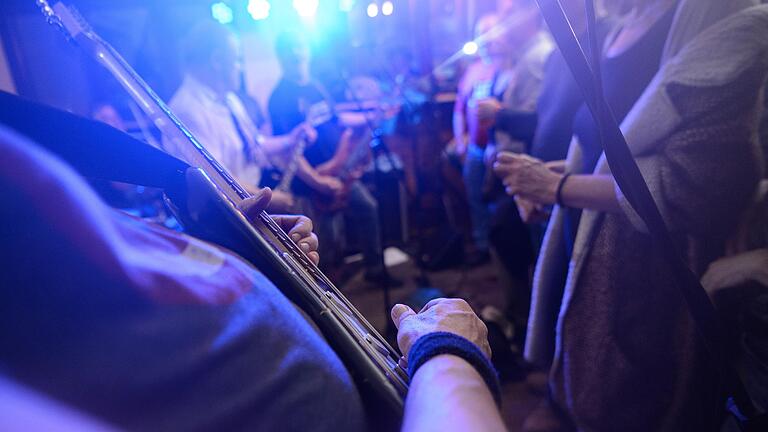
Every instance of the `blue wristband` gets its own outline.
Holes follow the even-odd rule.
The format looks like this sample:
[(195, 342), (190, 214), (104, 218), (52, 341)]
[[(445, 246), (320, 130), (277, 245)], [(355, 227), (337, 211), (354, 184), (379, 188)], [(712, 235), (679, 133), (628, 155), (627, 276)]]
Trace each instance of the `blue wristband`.
[(500, 406), (500, 385), (497, 372), (489, 360), (475, 344), (457, 334), (446, 332), (434, 332), (421, 337), (411, 347), (408, 360), (409, 370), (409, 375), (412, 379), (419, 368), (433, 357), (444, 354), (454, 355), (463, 359), (475, 368), (485, 382), (492, 394), (496, 403)]

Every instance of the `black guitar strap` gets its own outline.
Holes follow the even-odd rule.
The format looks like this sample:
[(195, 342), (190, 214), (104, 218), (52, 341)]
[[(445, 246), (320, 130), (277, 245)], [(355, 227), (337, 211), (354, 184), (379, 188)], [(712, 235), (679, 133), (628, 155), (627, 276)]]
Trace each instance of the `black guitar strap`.
[[(724, 330), (716, 311), (698, 278), (688, 267), (670, 233), (631, 153), (617, 121), (603, 94), (599, 67), (600, 55), (593, 55), (591, 64), (587, 59), (558, 0), (537, 0), (542, 14), (583, 95), (597, 126), (605, 155), (617, 184), (633, 208), (645, 223), (652, 237), (656, 240), (659, 250), (666, 252), (670, 261), (677, 270), (675, 284), (679, 289), (697, 326), (700, 336), (720, 367), (720, 380), (728, 396), (728, 408), (738, 421), (743, 430), (767, 430), (765, 416), (758, 413), (739, 376), (727, 356)], [(595, 18), (593, 0), (585, 0), (588, 21), (589, 49), (594, 54), (599, 54), (595, 34)]]
[(190, 165), (130, 136), (108, 125), (40, 104), (6, 92), (0, 92), (0, 123), (26, 136), (63, 159), (77, 170), (83, 176), (159, 188), (164, 188), (177, 182)]

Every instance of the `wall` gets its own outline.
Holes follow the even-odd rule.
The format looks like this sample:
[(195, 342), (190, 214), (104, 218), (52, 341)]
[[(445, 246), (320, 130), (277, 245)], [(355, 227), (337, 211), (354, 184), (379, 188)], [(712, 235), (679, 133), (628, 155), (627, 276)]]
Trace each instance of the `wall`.
[(275, 35), (270, 31), (263, 30), (242, 35), (242, 41), (245, 76), (248, 93), (258, 101), (263, 111), (267, 113), (267, 101), (281, 74), (278, 62), (273, 49)]

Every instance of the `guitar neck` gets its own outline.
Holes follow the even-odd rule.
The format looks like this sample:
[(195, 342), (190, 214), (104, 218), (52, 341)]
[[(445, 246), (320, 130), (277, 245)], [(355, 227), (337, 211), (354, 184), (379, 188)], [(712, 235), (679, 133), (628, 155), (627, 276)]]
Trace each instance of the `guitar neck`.
[(61, 29), (67, 37), (94, 57), (110, 72), (162, 134), (176, 147), (183, 150), (183, 158), (191, 165), (201, 168), (221, 191), (237, 205), (250, 195), (205, 148), (172, 112), (162, 100), (151, 88), (133, 69), (114, 48), (89, 29), (87, 24), (77, 12), (58, 2), (51, 7), (46, 0), (36, 0), (48, 21)]
[(402, 415), (404, 396), (408, 387), (406, 375), (398, 365), (398, 354), (365, 318), (302, 251), (266, 212), (261, 212), (257, 219), (249, 221), (236, 206), (250, 195), (205, 148), (146, 83), (113, 48), (94, 33), (81, 17), (59, 2), (51, 8), (45, 0), (36, 0), (50, 23), (58, 26), (73, 40), (101, 63), (125, 89), (151, 121), (184, 157), (189, 164), (202, 169), (215, 188), (210, 188), (220, 192), (221, 200), (228, 209), (228, 218), (235, 220), (238, 232), (246, 236), (253, 247), (243, 251), (243, 255), (251, 255), (256, 251), (266, 265), (263, 270), (273, 275), (278, 287), (287, 294), (302, 300), (302, 306), (321, 328), (337, 351), (360, 376), (360, 382), (372, 386), (374, 391), (398, 416)]
[(251, 196), (233, 177), (206, 149), (172, 112), (166, 105), (133, 70), (117, 52), (107, 45), (94, 46), (97, 57), (105, 68), (109, 70), (123, 87), (133, 98), (166, 139), (172, 142), (175, 148), (180, 149), (183, 156), (190, 165), (203, 169), (210, 178), (223, 193), (236, 204)]
[(299, 159), (303, 154), (306, 147), (306, 139), (302, 139), (296, 144), (292, 153), (288, 164), (282, 175), (280, 181), (275, 189), (282, 192), (288, 192), (295, 176), (298, 170)]

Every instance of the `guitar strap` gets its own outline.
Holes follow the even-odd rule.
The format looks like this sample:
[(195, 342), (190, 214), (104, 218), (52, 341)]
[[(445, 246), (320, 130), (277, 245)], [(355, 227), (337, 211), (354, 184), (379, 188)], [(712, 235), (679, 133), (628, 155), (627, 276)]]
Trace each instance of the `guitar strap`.
[(184, 162), (131, 136), (108, 125), (27, 100), (18, 96), (0, 91), (0, 123), (30, 138), (71, 165), (83, 176), (159, 188), (164, 188), (176, 183), (189, 166)]
[(245, 160), (249, 163), (254, 163), (253, 156), (248, 139), (243, 131), (237, 118), (230, 107), (227, 104), (227, 108), (239, 138), (243, 144), (243, 151)]
[[(591, 55), (592, 61), (588, 61), (558, 0), (537, 0), (542, 14), (583, 95), (597, 126), (601, 143), (615, 181), (633, 208), (645, 223), (660, 250), (664, 252), (677, 271), (674, 283), (679, 289), (697, 326), (700, 336), (720, 368), (720, 380), (728, 397), (728, 408), (744, 431), (768, 430), (765, 414), (759, 413), (749, 396), (743, 383), (727, 356), (724, 330), (716, 311), (698, 278), (688, 267), (677, 245), (673, 240), (623, 136), (618, 123), (606, 101), (602, 89), (599, 66), (600, 55)], [(585, 0), (588, 21), (589, 51), (598, 54), (595, 34), (596, 28), (593, 0)]]
[(223, 104), (226, 108), (235, 127), (236, 132), (243, 145), (242, 149), (244, 157), (247, 163), (256, 165), (263, 168), (271, 168), (271, 164), (260, 143), (259, 131), (254, 129), (255, 123), (249, 129), (244, 122), (250, 123), (250, 119), (242, 117), (249, 114), (244, 110), (240, 101), (233, 101), (232, 99), (237, 98), (237, 95), (231, 94), (225, 98)]

